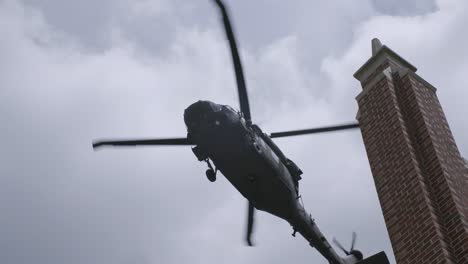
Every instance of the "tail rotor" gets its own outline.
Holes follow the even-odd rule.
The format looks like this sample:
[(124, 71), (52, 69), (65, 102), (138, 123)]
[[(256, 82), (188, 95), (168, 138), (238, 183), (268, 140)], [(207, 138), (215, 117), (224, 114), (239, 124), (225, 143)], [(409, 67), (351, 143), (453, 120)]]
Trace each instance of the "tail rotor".
[(334, 237), (333, 241), (336, 245), (339, 248), (348, 256), (353, 255), (356, 259), (361, 260), (363, 259), (363, 254), (358, 250), (354, 249), (357, 238), (357, 236), (356, 232), (353, 232), (352, 235), (351, 247), (349, 251), (344, 248), (339, 241), (337, 241)]

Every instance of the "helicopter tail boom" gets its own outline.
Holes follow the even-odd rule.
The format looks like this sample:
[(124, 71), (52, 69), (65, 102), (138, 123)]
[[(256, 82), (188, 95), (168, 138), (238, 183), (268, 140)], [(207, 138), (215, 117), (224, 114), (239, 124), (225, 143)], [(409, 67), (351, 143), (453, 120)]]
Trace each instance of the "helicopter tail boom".
[(359, 250), (353, 249), (356, 241), (356, 235), (353, 231), (353, 236), (350, 250), (347, 250), (335, 240), (334, 240), (338, 247), (347, 255), (343, 257), (339, 256), (319, 229), (313, 218), (308, 214), (300, 203), (297, 203), (297, 215), (291, 219), (290, 223), (294, 230), (298, 232), (308, 241), (311, 246), (315, 248), (328, 260), (330, 264), (390, 264), (386, 255), (383, 251), (367, 258), (363, 258), (363, 255)]

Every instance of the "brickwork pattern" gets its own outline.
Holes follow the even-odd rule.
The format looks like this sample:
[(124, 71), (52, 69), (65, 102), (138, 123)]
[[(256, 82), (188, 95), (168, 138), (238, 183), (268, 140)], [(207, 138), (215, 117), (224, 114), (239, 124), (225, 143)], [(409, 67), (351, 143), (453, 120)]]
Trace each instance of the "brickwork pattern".
[[(397, 262), (398, 264), (431, 263), (441, 263), (468, 264), (468, 183), (465, 164), (457, 148), (434, 89), (412, 71), (405, 71), (390, 61), (384, 61), (366, 80), (361, 80), (363, 91), (358, 97), (359, 112), (358, 119), (379, 198)], [(391, 69), (385, 74), (381, 73), (387, 69)]]

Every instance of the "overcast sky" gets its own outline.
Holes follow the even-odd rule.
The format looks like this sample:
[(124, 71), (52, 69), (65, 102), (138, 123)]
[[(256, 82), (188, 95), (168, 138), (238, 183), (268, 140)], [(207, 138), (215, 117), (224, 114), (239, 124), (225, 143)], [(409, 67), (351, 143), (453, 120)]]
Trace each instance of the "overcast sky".
[[(206, 165), (197, 161), (188, 147), (135, 148), (91, 150), (92, 139), (107, 137), (154, 137), (185, 136), (182, 112), (188, 105), (200, 99), (238, 106), (231, 61), (217, 9), (210, 0), (106, 0), (102, 1), (24, 0), (0, 0), (0, 233), (0, 262), (6, 264), (51, 264), (254, 263), (327, 263), (302, 237), (292, 238), (289, 223), (262, 212), (257, 214), (256, 247), (248, 249), (243, 241), (246, 219), (246, 201), (222, 176), (213, 184), (205, 178)], [(464, 0), (410, 0), (404, 1), (366, 0), (294, 1), (264, 0), (228, 1), (245, 65), (253, 119), (269, 132), (349, 122), (354, 120), (357, 110), (355, 98), (362, 88), (352, 75), (371, 55), (370, 40), (376, 37), (418, 67), (420, 75), (438, 88), (438, 94), (461, 152), (468, 157), (467, 108), (468, 36), (468, 2)], [(394, 264), (392, 252), (360, 132), (356, 131), (278, 139), (277, 143), (304, 171), (301, 190), (305, 206), (328, 238), (336, 237), (349, 247), (352, 230), (358, 233), (357, 247), (367, 256), (385, 249)]]

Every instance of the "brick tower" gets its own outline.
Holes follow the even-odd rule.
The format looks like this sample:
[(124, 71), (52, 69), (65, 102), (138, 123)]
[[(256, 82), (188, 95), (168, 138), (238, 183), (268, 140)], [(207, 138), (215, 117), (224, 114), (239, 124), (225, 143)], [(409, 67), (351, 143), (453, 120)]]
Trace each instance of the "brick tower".
[(372, 56), (353, 76), (361, 82), (362, 91), (356, 98), (359, 106), (358, 119), (375, 184), (396, 259), (398, 264), (430, 264), (435, 263), (468, 264), (468, 168), (465, 160), (461, 157), (436, 94), (436, 89), (416, 73), (416, 68), (389, 48), (383, 45), (375, 38), (372, 42)]

